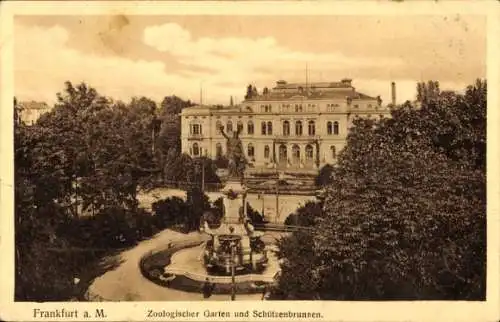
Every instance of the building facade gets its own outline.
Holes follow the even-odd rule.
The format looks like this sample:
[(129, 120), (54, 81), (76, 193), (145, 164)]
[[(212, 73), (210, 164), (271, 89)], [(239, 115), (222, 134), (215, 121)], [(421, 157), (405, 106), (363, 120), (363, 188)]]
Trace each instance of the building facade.
[(51, 108), (46, 103), (42, 102), (29, 101), (29, 102), (18, 102), (19, 113), (19, 117), (22, 122), (27, 125), (33, 125), (43, 113), (49, 112)]
[[(184, 109), (181, 114), (182, 124), (181, 136), (182, 152), (189, 154), (193, 157), (206, 156), (214, 159), (225, 154), (226, 140), (219, 129), (221, 125), (225, 132), (230, 134), (241, 127), (240, 136), (247, 159), (250, 164), (249, 169), (259, 169), (274, 168), (298, 171), (315, 170), (325, 164), (335, 164), (339, 153), (344, 147), (349, 128), (356, 117), (369, 117), (376, 118), (389, 116), (390, 111), (387, 106), (383, 107), (380, 97), (371, 97), (356, 91), (350, 79), (344, 79), (338, 82), (306, 83), (289, 83), (279, 80), (271, 90), (265, 88), (261, 94), (253, 94), (237, 106), (221, 107), (197, 106)], [(393, 102), (395, 88), (393, 83)]]

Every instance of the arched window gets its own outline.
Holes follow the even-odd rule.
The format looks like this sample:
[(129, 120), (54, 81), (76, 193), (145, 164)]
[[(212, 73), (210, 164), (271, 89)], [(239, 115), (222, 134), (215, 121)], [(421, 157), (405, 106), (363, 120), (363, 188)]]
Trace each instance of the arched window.
[(272, 135), (272, 130), (273, 132), (272, 127), (272, 122), (270, 121), (268, 122), (267, 123), (267, 133), (268, 135)]
[(216, 146), (216, 156), (217, 158), (221, 158), (222, 156), (222, 145), (219, 143), (217, 143)]
[(332, 159), (335, 159), (337, 155), (336, 154), (336, 148), (335, 146), (331, 146), (330, 148), (331, 152), (331, 155)]
[(333, 133), (333, 128), (332, 123), (333, 122), (329, 121), (327, 123), (327, 134), (330, 135)]
[(243, 123), (240, 121), (238, 121), (237, 124), (237, 129), (238, 131), (242, 131), (243, 129)]
[(217, 120), (216, 125), (216, 131), (217, 131), (216, 133), (220, 134), (221, 132), (222, 124), (220, 120)]
[(198, 156), (200, 153), (199, 145), (196, 143), (194, 143), (192, 147), (193, 154), (194, 156)]
[(227, 133), (228, 132), (232, 132), (233, 130), (233, 125), (231, 120), (228, 120), (226, 128)]
[(254, 148), (252, 144), (250, 143), (249, 142), (247, 149), (247, 153), (248, 157), (252, 157), (250, 158), (254, 157)]
[(302, 134), (302, 123), (301, 121), (297, 121), (295, 124), (295, 133), (297, 136), (301, 136)]
[(336, 120), (333, 124), (333, 134), (338, 135), (339, 133), (339, 124)]
[(290, 125), (289, 121), (286, 121), (286, 119), (283, 123), (283, 135), (286, 136), (290, 135)]
[(308, 122), (308, 132), (309, 136), (314, 136), (315, 134), (315, 122), (311, 120), (311, 121)]
[(312, 146), (308, 144), (305, 149), (306, 160), (310, 161), (311, 160), (313, 159), (313, 148)]
[(252, 121), (248, 121), (247, 126), (247, 132), (249, 135), (253, 135), (254, 133), (254, 125)]
[(267, 158), (265, 159), (269, 158), (270, 154), (270, 147), (267, 145), (265, 145), (264, 150), (264, 158)]
[(266, 135), (267, 130), (266, 123), (267, 122), (262, 122), (261, 125), (261, 133), (262, 135)]

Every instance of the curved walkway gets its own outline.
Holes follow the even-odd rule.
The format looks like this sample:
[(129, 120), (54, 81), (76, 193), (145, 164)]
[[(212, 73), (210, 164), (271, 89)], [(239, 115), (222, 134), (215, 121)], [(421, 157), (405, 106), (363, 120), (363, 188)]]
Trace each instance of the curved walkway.
[[(197, 232), (186, 234), (179, 233), (168, 229), (159, 233), (150, 239), (140, 242), (137, 246), (118, 255), (120, 263), (116, 269), (107, 272), (94, 280), (87, 292), (89, 300), (112, 301), (191, 301), (196, 300), (226, 301), (230, 300), (229, 295), (212, 295), (209, 299), (204, 299), (202, 294), (190, 293), (163, 287), (151, 282), (142, 275), (139, 268), (139, 262), (142, 256), (146, 253), (167, 244), (171, 241), (185, 239), (200, 234)], [(247, 294), (236, 296), (236, 300), (261, 300), (262, 294)]]

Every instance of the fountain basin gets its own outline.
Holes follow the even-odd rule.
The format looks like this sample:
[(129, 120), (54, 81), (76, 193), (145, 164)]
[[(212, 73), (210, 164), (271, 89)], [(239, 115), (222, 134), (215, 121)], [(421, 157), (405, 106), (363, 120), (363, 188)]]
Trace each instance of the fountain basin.
[[(210, 282), (214, 286), (212, 290), (212, 294), (230, 294), (232, 287), (232, 277), (223, 275), (205, 268), (203, 260), (204, 244), (209, 236), (201, 235), (199, 239), (174, 243), (144, 255), (140, 262), (140, 266), (142, 274), (151, 281), (162, 286), (189, 292), (201, 293), (206, 282)], [(268, 256), (268, 264), (260, 273), (250, 273), (242, 272), (235, 276), (235, 289), (238, 294), (242, 294), (261, 293), (266, 286), (274, 283), (276, 274), (279, 270), (279, 264), (273, 253)]]

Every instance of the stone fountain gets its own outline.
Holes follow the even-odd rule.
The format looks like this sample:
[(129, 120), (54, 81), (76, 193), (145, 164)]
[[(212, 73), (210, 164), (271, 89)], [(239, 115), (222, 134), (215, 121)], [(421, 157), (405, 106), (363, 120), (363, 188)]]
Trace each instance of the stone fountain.
[(204, 223), (203, 231), (211, 236), (211, 240), (206, 245), (204, 257), (205, 265), (208, 269), (228, 274), (235, 273), (230, 270), (234, 269), (238, 272), (257, 272), (262, 270), (266, 267), (268, 260), (264, 244), (261, 239), (262, 234), (255, 231), (246, 211), (246, 203), (247, 189), (243, 183), (243, 179), (246, 162), (241, 142), (239, 138), (240, 128), (231, 135), (226, 134), (221, 127), (220, 131), (227, 141), (227, 155), (229, 162), (229, 179), (222, 191), (224, 211), (220, 226), (213, 230), (208, 227), (208, 223)]
[[(238, 274), (259, 272), (266, 268), (268, 262), (267, 253), (264, 243), (261, 239), (263, 233), (255, 231), (253, 226), (246, 214), (246, 187), (238, 181), (229, 181), (223, 190), (223, 194), (224, 214), (219, 227), (215, 229), (210, 229), (207, 222), (204, 223), (203, 231), (211, 236), (205, 247), (204, 262), (207, 270), (224, 274), (230, 274), (234, 273)], [(236, 271), (232, 273), (232, 268)]]
[[(222, 294), (231, 291), (233, 299), (235, 292), (244, 293), (261, 292), (262, 286), (274, 283), (276, 274), (279, 270), (279, 265), (274, 253), (268, 250), (263, 240), (263, 233), (256, 231), (247, 215), (246, 208), (247, 187), (243, 183), (244, 172), (246, 161), (243, 155), (243, 151), (238, 130), (229, 136), (221, 130), (227, 141), (227, 156), (229, 160), (229, 179), (222, 190), (223, 196), (223, 215), (218, 228), (211, 228), (207, 221), (202, 221), (200, 229), (202, 233), (193, 237), (192, 241), (186, 240), (178, 243), (171, 244), (166, 248), (145, 256), (141, 261), (141, 266), (145, 276), (153, 282), (168, 287), (191, 291), (199, 291), (200, 287), (209, 283), (214, 285), (214, 292)], [(154, 269), (159, 266), (163, 269), (163, 273), (159, 274), (154, 273)]]

